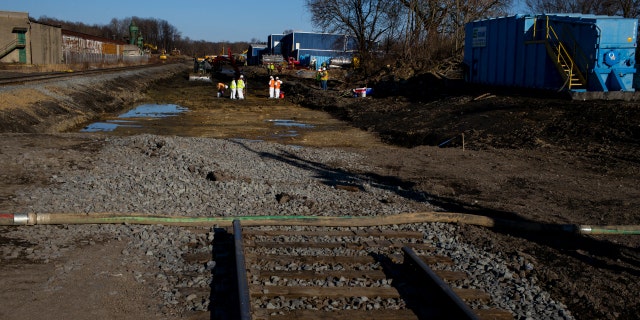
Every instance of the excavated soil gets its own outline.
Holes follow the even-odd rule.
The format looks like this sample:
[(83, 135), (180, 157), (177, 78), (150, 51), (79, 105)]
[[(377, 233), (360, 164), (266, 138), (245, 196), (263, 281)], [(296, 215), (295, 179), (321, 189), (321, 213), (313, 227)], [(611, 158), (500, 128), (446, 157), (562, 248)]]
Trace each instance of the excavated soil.
[[(46, 184), (59, 167), (75, 166), (79, 171), (89, 165), (91, 154), (101, 145), (94, 135), (74, 133), (91, 121), (113, 117), (117, 113), (143, 101), (179, 104), (192, 111), (171, 121), (150, 123), (145, 129), (149, 133), (228, 138), (261, 139), (306, 146), (346, 148), (365, 154), (374, 166), (382, 169), (374, 173), (387, 183), (422, 191), (433, 203), (451, 211), (469, 213), (525, 222), (585, 225), (639, 225), (640, 187), (640, 107), (637, 103), (620, 101), (573, 101), (555, 93), (541, 92), (503, 92), (440, 80), (428, 75), (400, 78), (391, 70), (368, 83), (374, 90), (374, 97), (354, 98), (350, 91), (359, 82), (334, 75), (328, 91), (320, 91), (312, 80), (297, 78), (293, 72), (283, 73), (285, 100), (268, 100), (266, 93), (267, 77), (263, 70), (245, 69), (249, 86), (247, 100), (216, 99), (212, 84), (187, 81), (187, 71), (177, 73), (175, 77), (151, 79), (124, 78), (63, 90), (69, 98), (55, 101), (51, 97), (61, 93), (42, 95), (42, 88), (26, 96), (20, 87), (0, 92), (4, 101), (0, 109), (2, 180), (0, 187), (0, 208), (5, 211), (18, 210), (20, 205), (10, 201), (14, 191), (29, 185)], [(493, 228), (464, 226), (464, 239), (489, 251), (512, 253), (530, 257), (541, 286), (566, 305), (577, 319), (635, 319), (640, 311), (640, 235), (577, 235), (567, 232), (524, 231), (518, 228)], [(289, 119), (312, 124), (317, 128), (289, 136), (279, 134), (265, 125), (272, 119)], [(136, 134), (135, 128), (100, 135)], [(16, 161), (26, 154), (30, 154), (30, 161)], [(64, 89), (50, 87), (48, 93)]]

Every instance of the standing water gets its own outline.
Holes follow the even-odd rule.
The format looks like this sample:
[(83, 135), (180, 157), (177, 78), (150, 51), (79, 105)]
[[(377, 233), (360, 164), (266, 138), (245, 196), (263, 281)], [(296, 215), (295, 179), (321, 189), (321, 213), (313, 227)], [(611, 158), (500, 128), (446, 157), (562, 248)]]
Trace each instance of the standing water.
[(143, 127), (141, 119), (142, 120), (149, 118), (162, 118), (176, 116), (184, 112), (188, 111), (188, 109), (174, 104), (143, 104), (125, 113), (120, 115), (115, 119), (98, 122), (93, 123), (83, 128), (80, 132), (100, 132), (113, 131), (120, 127), (139, 128)]

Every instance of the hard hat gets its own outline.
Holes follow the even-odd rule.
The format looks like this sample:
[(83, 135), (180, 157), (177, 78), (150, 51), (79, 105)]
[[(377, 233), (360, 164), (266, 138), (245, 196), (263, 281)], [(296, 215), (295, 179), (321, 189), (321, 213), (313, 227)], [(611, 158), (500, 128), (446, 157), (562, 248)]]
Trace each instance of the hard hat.
[(243, 75), (240, 75), (240, 78), (243, 78)]
[(279, 77), (276, 77), (276, 80), (279, 80)]
[(273, 76), (270, 76), (270, 79), (273, 79)]

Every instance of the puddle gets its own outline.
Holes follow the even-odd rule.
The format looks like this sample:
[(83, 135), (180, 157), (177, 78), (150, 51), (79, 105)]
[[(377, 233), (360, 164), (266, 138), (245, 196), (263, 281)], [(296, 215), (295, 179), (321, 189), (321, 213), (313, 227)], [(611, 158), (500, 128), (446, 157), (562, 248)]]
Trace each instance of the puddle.
[(280, 138), (295, 137), (299, 136), (299, 133), (297, 131), (293, 130), (288, 130), (290, 131), (280, 132), (276, 133), (271, 136), (274, 138)]
[(121, 113), (106, 117), (80, 128), (82, 132), (104, 135), (129, 136), (141, 134), (228, 139), (235, 141), (263, 141), (276, 142), (284, 144), (332, 146), (340, 145), (353, 146), (356, 140), (370, 137), (324, 113), (288, 105), (274, 105), (266, 109), (262, 107), (243, 108), (232, 102), (214, 99), (211, 104), (187, 109), (177, 104), (150, 104), (140, 105), (130, 111), (124, 110)]
[(120, 127), (127, 127), (138, 128), (142, 127), (141, 125), (131, 124), (125, 124), (126, 122), (114, 120), (110, 122), (99, 122), (93, 123), (83, 128), (80, 132), (104, 132), (113, 131)]
[(313, 125), (297, 122), (293, 120), (277, 119), (273, 119), (275, 120), (268, 120), (266, 121), (271, 122), (276, 126), (284, 126), (288, 127), (305, 128), (314, 128), (315, 126)]
[(188, 111), (188, 109), (174, 104), (144, 104), (146, 105), (141, 105), (123, 114), (119, 115), (117, 119), (103, 121), (92, 123), (80, 130), (80, 132), (110, 132), (114, 131), (120, 127), (127, 128), (142, 128), (143, 126), (139, 121), (133, 120), (120, 120), (123, 119), (129, 119), (140, 118), (144, 119), (149, 118), (165, 118), (179, 115), (181, 113)]
[(307, 129), (311, 129), (316, 127), (313, 125), (297, 122), (293, 120), (283, 119), (270, 119), (265, 122), (269, 122), (276, 126), (289, 128), (289, 130), (274, 133), (271, 137), (274, 138), (290, 138), (299, 136), (299, 132), (293, 128)]
[(118, 118), (161, 118), (166, 117), (175, 116), (179, 114), (188, 110), (187, 108), (183, 107), (173, 104), (144, 104), (146, 105), (141, 105), (119, 116)]

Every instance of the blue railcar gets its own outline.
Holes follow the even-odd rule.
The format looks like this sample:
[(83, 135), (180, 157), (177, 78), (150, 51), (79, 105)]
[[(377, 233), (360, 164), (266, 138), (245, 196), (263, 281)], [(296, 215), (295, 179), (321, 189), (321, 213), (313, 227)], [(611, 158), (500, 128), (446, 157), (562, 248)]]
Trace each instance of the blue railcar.
[(475, 21), (467, 24), (464, 54), (464, 63), (468, 68), (466, 77), (469, 82), (482, 84), (571, 91), (575, 92), (596, 91), (634, 91), (633, 80), (636, 72), (635, 63), (635, 54), (637, 43), (637, 20), (618, 17), (577, 14), (549, 14), (545, 15), (520, 15)]

